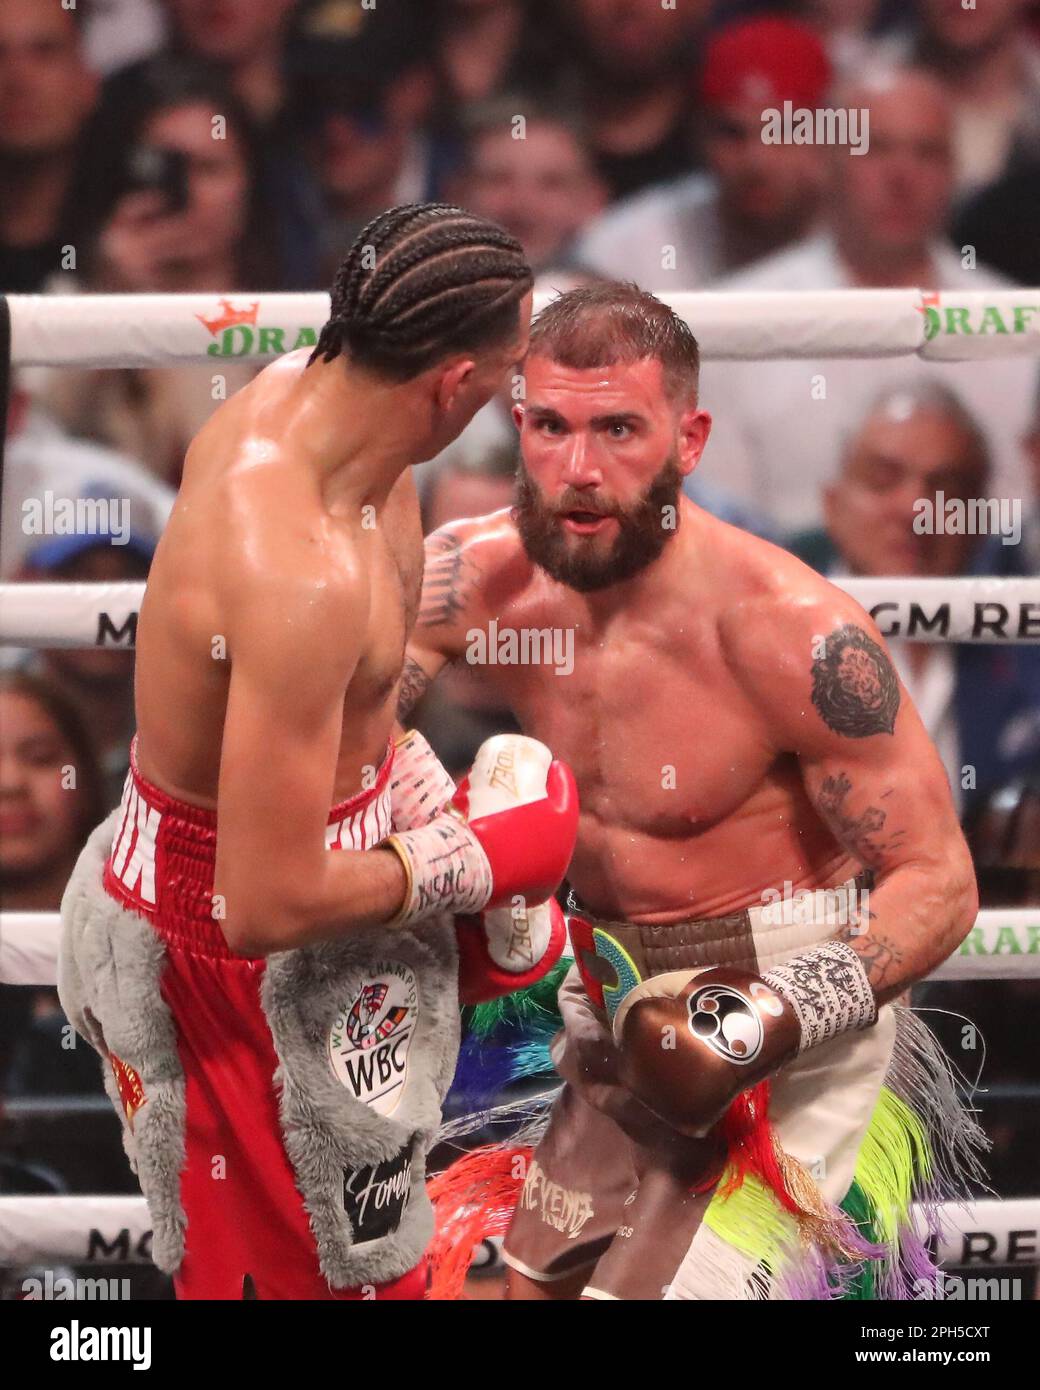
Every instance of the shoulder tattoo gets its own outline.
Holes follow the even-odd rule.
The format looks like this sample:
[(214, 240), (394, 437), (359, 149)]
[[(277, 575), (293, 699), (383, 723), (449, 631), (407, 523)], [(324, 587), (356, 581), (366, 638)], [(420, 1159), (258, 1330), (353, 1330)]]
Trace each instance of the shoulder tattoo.
[(476, 565), (465, 555), (457, 533), (447, 532), (434, 535), (428, 540), (424, 569), (421, 604), (417, 623), (418, 627), (450, 626), (464, 609), (476, 584), (477, 574)]
[(846, 623), (827, 637), (824, 654), (814, 660), (812, 668), (812, 702), (828, 727), (844, 737), (861, 738), (880, 733), (893, 734), (900, 699), (898, 681), (890, 661), (883, 649), (860, 628)]

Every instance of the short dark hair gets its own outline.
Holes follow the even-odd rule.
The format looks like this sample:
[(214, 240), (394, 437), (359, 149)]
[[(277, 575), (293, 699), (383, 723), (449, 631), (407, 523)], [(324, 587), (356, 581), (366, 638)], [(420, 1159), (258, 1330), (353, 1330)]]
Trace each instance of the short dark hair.
[(495, 224), (455, 206), (443, 204), (411, 204), (393, 208), (372, 220), (359, 234), (339, 268), (331, 294), (331, 312), (309, 361), (331, 361), (346, 348), (353, 363), (395, 380), (409, 380), (451, 353), (475, 351), (505, 343), (518, 329), (518, 304), (534, 283), (520, 243)]
[(699, 375), (699, 351), (697, 340), (686, 322), (660, 299), (629, 281), (603, 281), (569, 290), (555, 298), (538, 314), (532, 325), (528, 356), (542, 355), (576, 370), (655, 359), (661, 362), (667, 392), (673, 401), (696, 399)]

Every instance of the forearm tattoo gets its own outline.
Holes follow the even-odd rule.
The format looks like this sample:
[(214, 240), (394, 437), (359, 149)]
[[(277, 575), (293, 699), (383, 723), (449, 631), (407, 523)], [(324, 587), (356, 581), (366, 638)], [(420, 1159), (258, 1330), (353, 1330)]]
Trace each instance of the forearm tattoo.
[(403, 723), (418, 703), (431, 683), (431, 679), (414, 659), (406, 656), (404, 663), (398, 697), (397, 710), (397, 720)]
[[(848, 804), (853, 782), (845, 772), (839, 772), (825, 778), (814, 802), (817, 810), (841, 844), (851, 851), (863, 865), (876, 868), (901, 847), (906, 832), (887, 830), (888, 811), (880, 805), (869, 805), (858, 815), (853, 814)], [(902, 981), (904, 967), (904, 951), (879, 931), (876, 911), (866, 909), (838, 934), (838, 939), (848, 942), (859, 956), (874, 994)], [(884, 800), (892, 791), (886, 791), (878, 800)], [(864, 916), (871, 922), (868, 929)]]
[(904, 953), (893, 943), (877, 933), (876, 926), (867, 934), (858, 934), (853, 926), (849, 926), (839, 933), (838, 939), (848, 942), (859, 956), (874, 994), (890, 986), (902, 987)]
[(464, 554), (458, 535), (448, 532), (432, 536), (427, 544), (421, 603), (417, 624), (419, 628), (451, 625), (464, 610), (475, 585), (477, 576), (476, 565)]
[(861, 738), (880, 733), (893, 734), (900, 699), (898, 681), (890, 661), (882, 648), (860, 628), (846, 623), (826, 639), (825, 654), (814, 661), (812, 668), (812, 702), (828, 727), (844, 737)]
[[(884, 834), (889, 812), (881, 806), (869, 805), (859, 814), (853, 814), (847, 803), (853, 786), (847, 773), (839, 772), (825, 777), (814, 802), (816, 809), (842, 845), (855, 855), (866, 867), (879, 867), (885, 857), (902, 845), (905, 833), (900, 830)], [(889, 791), (882, 794), (881, 800), (890, 795)]]

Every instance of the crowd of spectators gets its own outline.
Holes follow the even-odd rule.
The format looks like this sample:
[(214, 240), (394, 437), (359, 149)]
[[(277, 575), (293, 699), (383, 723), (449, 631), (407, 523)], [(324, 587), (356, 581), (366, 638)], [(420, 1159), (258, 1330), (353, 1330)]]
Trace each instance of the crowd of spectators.
[[(455, 201), (501, 223), (520, 240), (545, 290), (602, 277), (632, 279), (653, 290), (806, 290), (910, 286), (957, 291), (1040, 284), (1040, 0), (606, 0), (75, 0), (4, 0), (0, 8), (0, 293), (325, 290), (350, 241), (371, 216), (396, 202)], [(1040, 576), (1040, 357), (945, 364), (905, 359), (705, 363), (700, 398), (716, 421), (704, 461), (686, 489), (699, 506), (784, 545), (829, 576)], [(174, 497), (186, 445), (217, 405), (208, 368), (20, 371), (8, 403), (0, 571), (4, 580), (142, 580)], [(0, 908), (54, 910), (85, 831), (119, 796), (133, 724), (132, 656), (126, 652), (5, 653), (0, 680)], [(974, 850), (986, 905), (1040, 904), (1040, 647), (892, 643), (893, 659), (944, 759)], [(426, 529), (511, 503), (516, 444), (506, 395), (490, 403), (445, 453), (417, 470)], [(95, 1075), (54, 1064), (63, 1020), (53, 991), (0, 988), (0, 1096), (100, 1088)], [(449, 766), (462, 767), (486, 734), (510, 725), (471, 671), (446, 675), (417, 715)], [(941, 490), (947, 498), (1002, 498), (1021, 507), (1021, 535), (1012, 547), (995, 538), (916, 534), (914, 503)], [(47, 492), (66, 498), (127, 498), (130, 514), (121, 537), (27, 535), (22, 504)], [(763, 110), (785, 104), (869, 111), (866, 148), (763, 141)], [(985, 1015), (1001, 1042), (990, 1064), (1015, 1076), (1015, 1042), (993, 992), (1005, 988), (1022, 1010), (1037, 998), (1021, 985), (960, 988), (956, 1006)], [(1022, 1145), (1011, 1131), (1004, 1187), (1019, 1185)], [(222, 362), (228, 394), (251, 378), (254, 364)], [(1, 1156), (0, 1188), (26, 1180)]]

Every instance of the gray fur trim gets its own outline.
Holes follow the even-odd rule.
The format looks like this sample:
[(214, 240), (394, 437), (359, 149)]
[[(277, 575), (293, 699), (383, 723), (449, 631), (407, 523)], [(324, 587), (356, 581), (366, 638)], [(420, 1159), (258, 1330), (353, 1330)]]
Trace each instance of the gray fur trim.
[[(153, 1259), (166, 1273), (176, 1273), (184, 1254), (185, 1217), (180, 1200), (180, 1174), (185, 1162), (185, 1091), (174, 1022), (159, 990), (166, 950), (147, 920), (117, 903), (103, 888), (102, 873), (122, 811), (116, 810), (91, 834), (71, 875), (61, 905), (63, 927), (57, 984), (62, 1005), (73, 1026), (101, 1054), (106, 1090), (123, 1123), (124, 1146), (147, 1199), (153, 1227)], [(110, 1051), (138, 1073), (146, 1101), (137, 1111), (131, 1131), (107, 1056)]]
[[(309, 1215), (322, 1271), (332, 1287), (351, 1287), (397, 1279), (418, 1264), (433, 1233), (433, 1213), (426, 1191), (425, 1158), (440, 1121), (441, 1105), (454, 1073), (459, 1040), (458, 959), (452, 918), (441, 916), (409, 928), (360, 930), (334, 942), (270, 956), (260, 995), (279, 1061), (275, 1079), (285, 1144)], [(329, 1053), (330, 1031), (385, 963), (411, 970), (418, 987), (418, 1013), (408, 1048), (408, 1075), (394, 1109), (386, 1114), (356, 1098), (334, 1072)], [(357, 1242), (343, 1202), (344, 1170), (371, 1167), (392, 1159), (413, 1143), (411, 1192), (397, 1228), (386, 1235)]]

